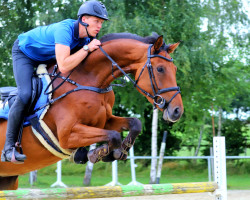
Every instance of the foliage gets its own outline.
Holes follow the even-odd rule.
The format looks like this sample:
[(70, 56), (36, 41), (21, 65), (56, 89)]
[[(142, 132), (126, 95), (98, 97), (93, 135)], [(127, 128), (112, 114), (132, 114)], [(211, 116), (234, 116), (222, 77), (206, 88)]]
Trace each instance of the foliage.
[[(167, 147), (169, 155), (174, 154), (183, 145), (193, 145), (198, 143), (198, 138), (201, 126), (205, 127), (204, 134), (211, 137), (212, 133), (211, 118), (211, 105), (216, 113), (220, 106), (227, 114), (234, 113), (240, 118), (240, 111), (249, 111), (249, 96), (250, 92), (249, 75), (249, 35), (245, 29), (250, 24), (241, 0), (220, 1), (214, 0), (195, 0), (191, 1), (185, 0), (111, 0), (102, 0), (108, 10), (110, 20), (104, 24), (100, 36), (114, 32), (129, 32), (144, 36), (150, 35), (152, 31), (164, 35), (165, 43), (172, 43), (182, 40), (181, 45), (172, 56), (178, 69), (177, 76), (177, 81), (181, 89), (185, 110), (183, 117), (179, 122), (172, 126), (165, 124), (161, 120), (159, 124), (159, 144), (164, 130), (168, 130)], [(16, 1), (0, 0), (0, 51), (1, 55), (0, 62), (0, 86), (14, 85), (11, 63), (11, 46), (19, 34), (40, 25), (50, 24), (68, 18), (76, 18), (77, 11), (82, 2), (81, 0), (50, 0), (38, 1), (24, 0)], [(137, 152), (143, 155), (150, 153), (151, 123), (152, 105), (129, 84), (131, 87), (115, 88), (116, 98), (114, 113), (123, 116), (137, 116), (143, 121), (143, 134), (140, 135), (135, 147)], [(223, 123), (223, 130), (231, 124)], [(229, 136), (234, 138), (236, 134)]]
[[(233, 119), (227, 119), (223, 122), (222, 127), (222, 131), (221, 129), (222, 136), (225, 136), (226, 140), (226, 155), (229, 156), (237, 156), (245, 152), (245, 150), (247, 147), (247, 134), (246, 134), (249, 128), (247, 125), (247, 123), (236, 118), (237, 119), (231, 120)], [(203, 151), (203, 154), (206, 155), (210, 155), (210, 151), (209, 147), (212, 146), (212, 137), (207, 135), (207, 136), (206, 140), (210, 142), (210, 144), (207, 149), (206, 147)]]

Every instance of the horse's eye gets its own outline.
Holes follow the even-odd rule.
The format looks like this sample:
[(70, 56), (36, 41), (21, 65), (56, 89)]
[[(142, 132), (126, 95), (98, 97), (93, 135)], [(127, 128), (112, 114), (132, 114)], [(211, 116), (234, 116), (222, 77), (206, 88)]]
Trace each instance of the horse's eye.
[(162, 67), (157, 67), (157, 71), (161, 73), (165, 72), (164, 71), (164, 68)]

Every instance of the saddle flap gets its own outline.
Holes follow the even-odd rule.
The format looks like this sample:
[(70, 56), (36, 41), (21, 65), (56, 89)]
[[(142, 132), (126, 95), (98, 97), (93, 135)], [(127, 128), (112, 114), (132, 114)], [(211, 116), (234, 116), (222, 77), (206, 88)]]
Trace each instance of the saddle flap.
[(41, 94), (42, 88), (43, 88), (41, 79), (37, 76), (34, 75), (32, 78), (32, 95), (31, 102), (30, 106), (28, 110), (29, 110), (29, 113), (33, 113), (32, 112), (35, 106), (37, 101), (39, 98)]
[(15, 96), (17, 93), (17, 87), (1, 87), (0, 90), (0, 96), (2, 101), (6, 101), (4, 100), (10, 96)]
[[(30, 105), (28, 111), (28, 113), (32, 113), (33, 110), (35, 106), (38, 99), (39, 99), (42, 89), (43, 88), (41, 79), (37, 76), (33, 76), (32, 79), (32, 95)], [(8, 101), (9, 105), (10, 108), (14, 102), (16, 95), (17, 97), (18, 91), (17, 87), (2, 87), (1, 89), (0, 87), (0, 92), (1, 100), (4, 102)]]

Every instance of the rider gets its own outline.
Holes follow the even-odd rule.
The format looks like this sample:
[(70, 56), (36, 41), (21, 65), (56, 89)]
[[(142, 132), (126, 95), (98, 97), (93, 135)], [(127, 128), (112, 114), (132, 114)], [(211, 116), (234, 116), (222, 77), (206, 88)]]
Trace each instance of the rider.
[[(64, 73), (68, 73), (84, 60), (90, 52), (94, 51), (101, 45), (100, 41), (95, 38), (100, 30), (104, 21), (109, 19), (106, 8), (101, 2), (94, 0), (90, 0), (81, 5), (78, 12), (78, 20), (69, 19), (46, 26), (38, 27), (20, 35), (19, 35), (12, 48), (13, 70), (16, 83), (18, 90), (18, 94), (15, 101), (10, 109), (9, 114), (7, 128), (5, 145), (1, 157), (1, 161), (4, 162), (23, 163), (27, 156), (18, 152), (15, 147), (15, 141), (17, 141), (17, 137), (31, 99), (31, 94), (32, 90), (31, 81), (34, 70), (40, 63), (48, 63), (56, 59), (60, 72)], [(71, 50), (75, 51), (75, 53), (71, 54)]]

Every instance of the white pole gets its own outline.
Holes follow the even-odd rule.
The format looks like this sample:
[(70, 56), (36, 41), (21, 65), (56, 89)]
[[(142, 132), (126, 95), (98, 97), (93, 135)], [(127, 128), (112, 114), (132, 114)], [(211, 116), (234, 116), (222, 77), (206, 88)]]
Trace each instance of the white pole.
[(154, 109), (153, 111), (152, 124), (152, 128), (151, 145), (151, 155), (153, 158), (151, 159), (151, 163), (150, 180), (150, 184), (154, 184), (156, 183), (157, 163), (157, 136), (158, 118), (158, 109)]
[(30, 173), (29, 180), (31, 186), (32, 184), (32, 187), (35, 181), (36, 183), (37, 179), (37, 170), (33, 171), (31, 171)]
[(142, 185), (142, 183), (136, 181), (136, 175), (135, 168), (138, 166), (135, 164), (134, 153), (134, 149), (133, 145), (130, 149), (129, 153), (130, 155), (131, 172), (132, 180), (128, 185)]
[(210, 183), (212, 179), (211, 178), (211, 158), (209, 158), (207, 159), (208, 165), (208, 180)]
[(61, 162), (60, 160), (58, 163), (57, 161), (57, 171), (56, 169), (57, 175), (57, 180), (53, 185), (52, 183), (51, 187), (60, 186), (58, 187), (63, 187), (67, 188), (67, 184), (66, 186), (61, 180), (61, 165), (62, 167)]
[(213, 140), (214, 158), (214, 180), (218, 185), (218, 190), (216, 190), (216, 200), (227, 200), (227, 188), (226, 169), (226, 162), (225, 143), (225, 137), (214, 137)]
[(112, 178), (115, 184), (115, 186), (118, 182), (118, 165), (117, 167), (118, 164), (116, 159), (113, 163), (112, 161)]
[(33, 186), (33, 171), (30, 172), (29, 181), (31, 186)]
[(121, 185), (118, 181), (118, 165), (117, 160), (116, 160), (112, 162), (112, 181), (109, 183), (104, 186), (110, 186)]

